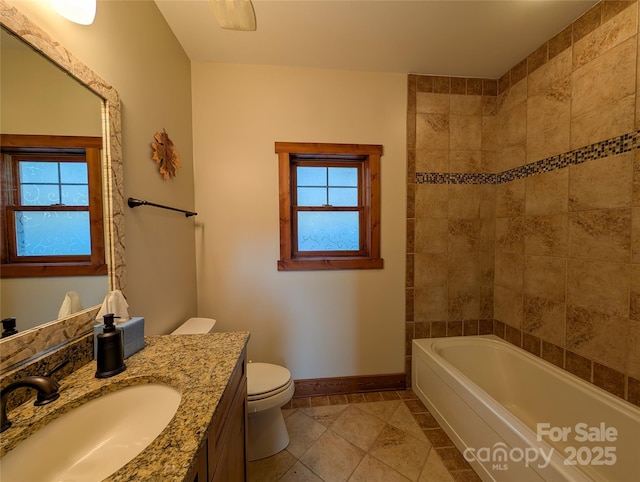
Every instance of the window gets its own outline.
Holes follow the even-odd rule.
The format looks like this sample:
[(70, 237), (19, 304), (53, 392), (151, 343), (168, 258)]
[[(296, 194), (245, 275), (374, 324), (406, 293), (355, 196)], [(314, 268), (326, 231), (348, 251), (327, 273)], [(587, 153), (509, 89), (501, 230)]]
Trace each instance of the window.
[(107, 271), (105, 259), (101, 171), (101, 138), (89, 137), (2, 135), (0, 167), (2, 178), (2, 277), (105, 275)]
[(315, 143), (287, 143), (277, 142), (274, 147), (279, 159), (280, 229), (280, 258), (277, 269), (282, 271), (293, 270), (370, 269), (383, 268), (383, 261), (380, 257), (380, 158), (382, 154), (382, 145), (319, 144)]

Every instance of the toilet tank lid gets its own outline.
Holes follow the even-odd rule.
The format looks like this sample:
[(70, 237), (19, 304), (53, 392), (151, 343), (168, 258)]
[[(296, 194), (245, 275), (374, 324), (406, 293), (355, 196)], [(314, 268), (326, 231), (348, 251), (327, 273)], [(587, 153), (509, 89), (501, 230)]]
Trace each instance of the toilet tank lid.
[(170, 334), (204, 334), (212, 332), (216, 323), (215, 319), (199, 317), (194, 317), (189, 319)]

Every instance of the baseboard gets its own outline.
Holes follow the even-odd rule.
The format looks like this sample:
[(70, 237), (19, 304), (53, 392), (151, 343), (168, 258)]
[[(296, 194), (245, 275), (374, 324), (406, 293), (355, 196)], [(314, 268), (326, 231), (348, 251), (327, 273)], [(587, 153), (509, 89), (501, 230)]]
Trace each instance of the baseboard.
[(353, 393), (382, 391), (395, 390), (406, 390), (406, 376), (403, 372), (399, 374), (371, 375), (328, 378), (294, 380), (295, 388), (294, 398), (334, 395)]

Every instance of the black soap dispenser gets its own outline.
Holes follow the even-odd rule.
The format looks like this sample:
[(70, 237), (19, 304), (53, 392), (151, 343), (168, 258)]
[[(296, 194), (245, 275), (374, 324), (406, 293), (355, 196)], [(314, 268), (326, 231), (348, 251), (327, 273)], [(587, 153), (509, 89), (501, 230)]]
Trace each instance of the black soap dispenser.
[(103, 317), (104, 322), (103, 333), (97, 335), (97, 370), (95, 376), (97, 378), (107, 378), (118, 374), (125, 370), (124, 357), (123, 334), (122, 330), (115, 327), (114, 320), (114, 314), (105, 314)]
[(10, 317), (8, 318), (2, 319), (2, 325), (3, 329), (1, 337), (4, 338), (18, 333), (18, 330), (16, 328), (16, 317)]

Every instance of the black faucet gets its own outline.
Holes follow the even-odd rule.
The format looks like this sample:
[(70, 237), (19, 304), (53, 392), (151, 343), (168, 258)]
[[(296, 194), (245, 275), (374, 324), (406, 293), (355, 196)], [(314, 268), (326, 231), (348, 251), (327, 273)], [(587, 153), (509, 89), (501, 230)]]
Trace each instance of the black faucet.
[(39, 406), (45, 405), (58, 399), (60, 395), (58, 391), (60, 385), (52, 378), (52, 374), (64, 367), (68, 362), (68, 360), (50, 370), (45, 376), (27, 376), (13, 382), (8, 385), (0, 391), (0, 433), (3, 432), (11, 426), (11, 421), (8, 420), (6, 410), (7, 399), (10, 393), (19, 388), (26, 387), (37, 389), (37, 396), (34, 405)]

